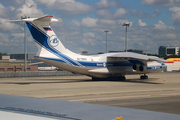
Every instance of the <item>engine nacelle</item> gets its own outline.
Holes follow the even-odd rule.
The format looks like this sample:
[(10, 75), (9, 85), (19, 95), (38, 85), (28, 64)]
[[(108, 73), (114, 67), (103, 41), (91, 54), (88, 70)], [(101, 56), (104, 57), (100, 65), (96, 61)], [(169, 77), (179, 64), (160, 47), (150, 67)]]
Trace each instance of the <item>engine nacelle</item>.
[(132, 67), (134, 68), (132, 69), (138, 71), (143, 72), (147, 70), (147, 65), (134, 64)]
[(137, 70), (137, 68), (138, 68), (136, 64), (133, 65), (133, 70)]
[(139, 67), (139, 71), (143, 72), (144, 70), (144, 66), (142, 65), (140, 66)]

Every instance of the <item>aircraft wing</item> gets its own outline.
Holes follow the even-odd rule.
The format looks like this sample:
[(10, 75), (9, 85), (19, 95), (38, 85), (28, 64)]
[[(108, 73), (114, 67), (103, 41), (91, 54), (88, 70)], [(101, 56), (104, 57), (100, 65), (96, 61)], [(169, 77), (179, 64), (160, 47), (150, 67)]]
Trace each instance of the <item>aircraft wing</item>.
[(120, 116), (124, 117), (125, 120), (164, 120), (165, 118), (168, 120), (179, 120), (180, 116), (180, 115), (176, 114), (172, 114), (143, 110), (134, 109), (121, 107), (106, 106), (100, 105), (90, 104), (71, 101), (67, 101), (48, 99), (30, 97), (26, 97), (9, 95), (0, 94), (0, 120), (15, 120), (13, 119), (22, 120), (115, 120), (120, 119)]
[(107, 56), (108, 59), (113, 59), (128, 60), (133, 60), (146, 61), (146, 62), (151, 61), (166, 62), (168, 61), (154, 56), (149, 56), (135, 53), (127, 52), (123, 52), (121, 53), (116, 53), (112, 55)]

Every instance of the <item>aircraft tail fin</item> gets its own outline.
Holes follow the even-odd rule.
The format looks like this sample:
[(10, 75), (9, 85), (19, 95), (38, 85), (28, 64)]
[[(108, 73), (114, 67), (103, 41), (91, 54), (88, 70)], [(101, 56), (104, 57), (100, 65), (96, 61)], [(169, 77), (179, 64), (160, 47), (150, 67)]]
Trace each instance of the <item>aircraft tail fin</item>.
[(58, 53), (65, 53), (70, 52), (69, 50), (65, 49), (65, 48), (61, 42), (57, 37), (56, 35), (50, 26), (50, 23), (59, 21), (51, 16), (53, 15), (45, 15), (45, 16), (38, 18), (27, 18), (19, 20), (15, 20), (7, 21), (8, 22), (24, 22), (26, 23), (33, 38), (37, 44), (38, 50), (37, 56), (44, 57), (49, 57), (51, 53), (57, 56)]

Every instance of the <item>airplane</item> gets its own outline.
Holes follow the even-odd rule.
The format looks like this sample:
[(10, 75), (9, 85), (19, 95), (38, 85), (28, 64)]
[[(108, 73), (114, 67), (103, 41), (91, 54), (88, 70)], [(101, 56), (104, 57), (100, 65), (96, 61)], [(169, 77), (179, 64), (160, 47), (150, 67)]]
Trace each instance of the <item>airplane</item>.
[(67, 49), (62, 43), (53, 30), (50, 26), (50, 23), (58, 22), (57, 18), (56, 20), (52, 15), (45, 15), (45, 16), (37, 18), (26, 18), (19, 20), (12, 20), (8, 22), (25, 22), (28, 27), (31, 34), (37, 45), (38, 49), (37, 55), (35, 57), (36, 59), (41, 61), (45, 63), (56, 67), (63, 70), (69, 71), (75, 73), (86, 75), (92, 77), (92, 80), (101, 79), (111, 79), (126, 80), (126, 79), (125, 75), (132, 74), (141, 74), (140, 80), (141, 79), (148, 79), (148, 76), (145, 74), (151, 73), (155, 73), (162, 72), (165, 68), (166, 67), (164, 63), (164, 62), (168, 62), (165, 60), (154, 56), (150, 56), (129, 52), (107, 53), (103, 54), (93, 55), (83, 55), (77, 54)]

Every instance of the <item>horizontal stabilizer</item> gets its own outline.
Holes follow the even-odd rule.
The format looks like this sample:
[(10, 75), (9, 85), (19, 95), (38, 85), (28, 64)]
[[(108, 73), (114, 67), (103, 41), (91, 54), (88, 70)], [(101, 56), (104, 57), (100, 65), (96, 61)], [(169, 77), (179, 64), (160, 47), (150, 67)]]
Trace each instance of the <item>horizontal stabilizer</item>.
[(7, 22), (28, 22), (39, 21), (44, 22), (42, 21), (54, 22), (58, 22), (58, 20), (52, 17), (54, 16), (50, 15), (45, 15), (45, 16), (38, 18), (29, 18), (18, 20), (14, 20), (4, 21)]

